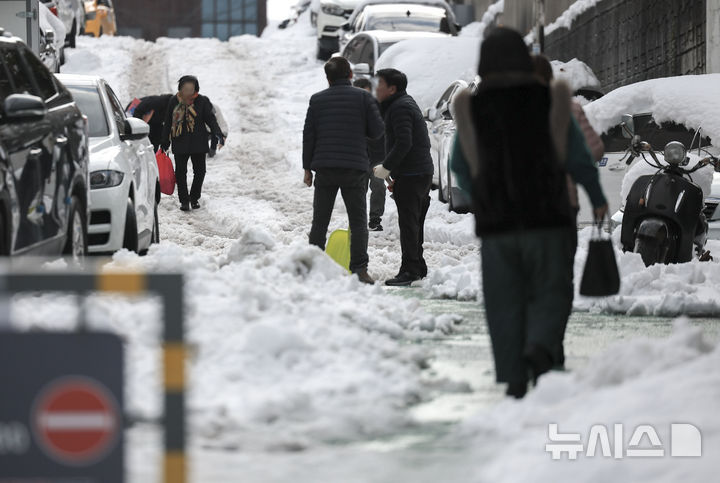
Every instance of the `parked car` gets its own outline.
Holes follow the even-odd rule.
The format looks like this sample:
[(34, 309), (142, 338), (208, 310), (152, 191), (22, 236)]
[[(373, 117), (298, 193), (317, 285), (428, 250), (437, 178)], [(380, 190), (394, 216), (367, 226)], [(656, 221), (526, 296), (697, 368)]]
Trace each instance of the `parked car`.
[(394, 0), (390, 3), (386, 0), (367, 0), (358, 5), (348, 20), (341, 26), (340, 43), (341, 50), (353, 35), (360, 32), (372, 30), (403, 31), (407, 32), (414, 31), (444, 33), (456, 36), (462, 28), (457, 24), (453, 11), (444, 0)]
[(63, 39), (65, 45), (75, 49), (76, 45), (76, 37), (84, 32), (85, 20), (85, 12), (82, 0), (41, 0), (49, 9), (52, 13), (60, 19), (65, 29), (66, 34)]
[(18, 37), (5, 37), (0, 28), (0, 180), (0, 254), (7, 256), (29, 254), (49, 256), (67, 255), (78, 262), (87, 253), (88, 189), (88, 124), (70, 93)]
[(40, 45), (37, 54), (48, 68), (54, 72), (59, 72), (60, 66), (65, 63), (65, 59), (64, 52), (66, 31), (64, 26), (59, 18), (54, 15), (45, 4), (39, 4), (39, 32)]
[(103, 35), (117, 35), (117, 30), (116, 19), (113, 2), (112, 0), (84, 0), (85, 20), (84, 33), (95, 37), (99, 37)]
[(454, 175), (450, 169), (449, 164), (456, 132), (454, 117), (453, 103), (456, 95), (467, 88), (474, 92), (477, 88), (477, 80), (469, 84), (462, 80), (457, 80), (449, 86), (435, 104), (424, 111), (431, 143), (431, 153), (435, 167), (433, 182), (433, 188), (439, 190), (438, 199), (442, 202), (447, 203), (449, 210), (459, 213), (466, 213), (471, 211), (472, 205), (471, 200), (459, 189)]
[(59, 74), (57, 78), (68, 88), (89, 121), (90, 173), (90, 191), (91, 209), (89, 231), (89, 253), (111, 253), (123, 248), (140, 253), (145, 252), (151, 244), (159, 242), (158, 206), (160, 199), (160, 191), (158, 169), (152, 146), (148, 138), (149, 126), (140, 119), (126, 117), (125, 112), (112, 89), (101, 77)]
[(352, 64), (355, 75), (359, 77), (372, 77), (374, 73), (375, 64), (384, 51), (393, 45), (401, 41), (410, 39), (425, 38), (447, 37), (448, 34), (433, 32), (396, 32), (378, 30), (374, 31), (368, 31), (359, 33), (352, 37), (345, 47), (340, 55), (345, 58)]

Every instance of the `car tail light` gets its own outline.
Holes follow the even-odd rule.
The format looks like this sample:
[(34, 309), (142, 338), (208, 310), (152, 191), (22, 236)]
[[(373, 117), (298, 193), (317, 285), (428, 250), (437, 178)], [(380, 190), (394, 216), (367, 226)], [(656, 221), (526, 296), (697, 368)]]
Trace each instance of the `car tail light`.
[(52, 6), (54, 7), (50, 7), (49, 9), (55, 16), (59, 16), (58, 11), (58, 10), (57, 6)]

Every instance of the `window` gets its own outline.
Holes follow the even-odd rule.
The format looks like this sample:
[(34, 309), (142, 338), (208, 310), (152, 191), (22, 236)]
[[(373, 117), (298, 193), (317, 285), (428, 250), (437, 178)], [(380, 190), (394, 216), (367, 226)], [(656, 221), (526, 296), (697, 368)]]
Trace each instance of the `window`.
[(126, 117), (123, 109), (120, 103), (111, 88), (106, 84), (105, 86), (106, 92), (110, 101), (111, 106), (111, 116), (116, 124), (118, 131), (121, 136), (126, 134), (126, 130), (125, 125)]
[(229, 37), (246, 34), (257, 34), (258, 10), (258, 0), (202, 0), (202, 35), (205, 37), (215, 37), (226, 41)]
[(365, 37), (356, 37), (349, 43), (347, 47), (344, 55), (351, 64), (355, 64), (360, 63), (360, 59), (364, 46), (367, 42)]
[(0, 59), (0, 103), (4, 102), (7, 97), (13, 93), (13, 89), (9, 74), (2, 61)]
[(57, 95), (57, 89), (54, 81), (53, 76), (40, 60), (27, 48), (23, 48), (23, 55), (26, 61), (34, 75), (36, 81), (41, 93), (41, 97), (46, 101)]
[(70, 86), (69, 88), (76, 103), (82, 113), (88, 118), (89, 132), (89, 137), (104, 137), (110, 134), (109, 128), (106, 115), (99, 92), (95, 86)]
[(374, 65), (374, 47), (373, 42), (368, 39), (367, 38), (363, 45), (359, 55), (359, 63), (364, 63), (368, 64), (371, 70), (373, 69)]
[(1, 52), (3, 62), (9, 72), (10, 78), (13, 85), (13, 92), (19, 94), (36, 94), (32, 81), (23, 67), (21, 61), (19, 51), (13, 47), (14, 48), (3, 49)]

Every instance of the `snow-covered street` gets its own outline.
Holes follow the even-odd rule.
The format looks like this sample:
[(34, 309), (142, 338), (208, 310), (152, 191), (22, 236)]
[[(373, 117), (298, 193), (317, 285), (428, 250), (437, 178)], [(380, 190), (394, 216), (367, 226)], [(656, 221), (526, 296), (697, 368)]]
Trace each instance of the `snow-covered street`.
[[(187, 73), (198, 75), (201, 92), (221, 107), (231, 129), (226, 147), (209, 161), (200, 211), (180, 212), (177, 197), (163, 195), (160, 207), (160, 244), (152, 246), (145, 257), (125, 250), (115, 253), (107, 269), (183, 273), (185, 280), (187, 337), (192, 347), (188, 401), (192, 481), (212, 483), (313, 483), (585, 481), (714, 481), (720, 452), (720, 370), (720, 241), (709, 241), (715, 262), (645, 267), (639, 255), (616, 251), (622, 278), (621, 294), (603, 300), (577, 296), (566, 339), (568, 372), (550, 374), (522, 401), (509, 400), (496, 383), (483, 306), (479, 248), (472, 215), (450, 213), (434, 192), (424, 234), (429, 276), (408, 290), (363, 285), (308, 242), (314, 192), (304, 185), (301, 157), (302, 128), (309, 97), (326, 86), (321, 62), (315, 59), (315, 35), (305, 14), (286, 31), (270, 25), (262, 37), (242, 36), (224, 42), (214, 39), (159, 39), (156, 43), (124, 37), (78, 38), (78, 49), (68, 50), (64, 73), (101, 75), (109, 82), (124, 105), (135, 97), (174, 91), (177, 79)], [(92, 296), (84, 307), (91, 327), (120, 333), (126, 343), (127, 464), (131, 482), (157, 482), (161, 457), (160, 325), (158, 300)], [(703, 458), (611, 461), (608, 457), (554, 462), (545, 450), (549, 423), (559, 423), (562, 431), (586, 431), (591, 424), (653, 424), (664, 442), (671, 423), (692, 423), (703, 435)], [(12, 323), (21, 330), (75, 328), (79, 314), (75, 297), (17, 296), (12, 306)], [(396, 207), (388, 196), (382, 232), (369, 234), (369, 274), (381, 281), (396, 275), (401, 257)], [(591, 232), (582, 230), (574, 275), (581, 277)], [(330, 229), (346, 228), (348, 220), (341, 200), (337, 203)]]

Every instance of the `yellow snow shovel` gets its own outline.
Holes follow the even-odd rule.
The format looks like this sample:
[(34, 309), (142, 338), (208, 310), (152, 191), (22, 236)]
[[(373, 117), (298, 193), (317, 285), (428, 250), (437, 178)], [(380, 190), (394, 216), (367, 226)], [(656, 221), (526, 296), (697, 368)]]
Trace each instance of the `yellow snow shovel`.
[(333, 232), (330, 236), (325, 251), (333, 260), (349, 272), (350, 258), (350, 230), (338, 229)]

